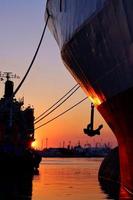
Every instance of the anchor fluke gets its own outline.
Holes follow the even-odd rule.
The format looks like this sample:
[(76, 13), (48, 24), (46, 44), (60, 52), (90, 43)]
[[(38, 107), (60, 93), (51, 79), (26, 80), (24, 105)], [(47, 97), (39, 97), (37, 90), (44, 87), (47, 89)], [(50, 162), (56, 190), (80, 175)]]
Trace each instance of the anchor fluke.
[(91, 113), (90, 120), (91, 118), (89, 125), (88, 123), (87, 128), (84, 129), (84, 133), (91, 137), (95, 136), (96, 135), (100, 135), (100, 131), (103, 127), (102, 123), (101, 126), (100, 124), (98, 128), (94, 130), (93, 128), (94, 120), (94, 106), (95, 105), (91, 104)]

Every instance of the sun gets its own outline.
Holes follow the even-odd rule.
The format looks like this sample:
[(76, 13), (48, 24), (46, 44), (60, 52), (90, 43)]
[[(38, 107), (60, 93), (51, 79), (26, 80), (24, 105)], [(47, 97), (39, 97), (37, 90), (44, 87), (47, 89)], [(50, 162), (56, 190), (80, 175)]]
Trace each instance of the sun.
[(32, 142), (31, 145), (32, 148), (37, 148), (37, 141), (36, 140)]

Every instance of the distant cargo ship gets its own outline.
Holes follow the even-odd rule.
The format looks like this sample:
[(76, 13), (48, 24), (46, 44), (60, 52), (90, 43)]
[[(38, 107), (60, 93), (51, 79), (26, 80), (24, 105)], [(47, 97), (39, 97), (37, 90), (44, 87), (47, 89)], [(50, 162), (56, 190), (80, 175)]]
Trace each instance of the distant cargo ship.
[(133, 1), (131, 0), (47, 0), (47, 9), (46, 16), (49, 11), (50, 16), (48, 24), (49, 28), (56, 40), (59, 46), (64, 64), (95, 105), (117, 137), (119, 145), (120, 166), (121, 176), (121, 182), (124, 187), (133, 192)]
[[(6, 78), (4, 96), (0, 100), (0, 170), (4, 170), (7, 169), (7, 172), (18, 171), (23, 172), (21, 171), (26, 171), (31, 172), (38, 169), (41, 158), (37, 151), (33, 150), (33, 148), (31, 148), (32, 143), (35, 139), (34, 138), (34, 109), (30, 107), (30, 106), (24, 109), (23, 107), (22, 107), (24, 103), (23, 99), (22, 99), (18, 101), (14, 98), (13, 93), (13, 81), (10, 80), (11, 77), (17, 77), (12, 75), (13, 74), (8, 72), (6, 73), (0, 73), (0, 75), (1, 79)], [(10, 171), (9, 169), (10, 166)]]

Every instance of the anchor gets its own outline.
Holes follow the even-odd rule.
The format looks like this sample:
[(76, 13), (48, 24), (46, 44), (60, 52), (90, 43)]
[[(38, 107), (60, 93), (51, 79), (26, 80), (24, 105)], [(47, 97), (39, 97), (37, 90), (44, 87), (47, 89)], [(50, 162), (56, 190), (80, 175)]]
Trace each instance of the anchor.
[(86, 129), (84, 129), (84, 133), (91, 137), (92, 137), (96, 135), (100, 135), (100, 131), (103, 127), (102, 123), (101, 126), (100, 124), (98, 128), (94, 130), (93, 128), (94, 122), (94, 105), (95, 104), (91, 103), (91, 110), (90, 123), (88, 124)]

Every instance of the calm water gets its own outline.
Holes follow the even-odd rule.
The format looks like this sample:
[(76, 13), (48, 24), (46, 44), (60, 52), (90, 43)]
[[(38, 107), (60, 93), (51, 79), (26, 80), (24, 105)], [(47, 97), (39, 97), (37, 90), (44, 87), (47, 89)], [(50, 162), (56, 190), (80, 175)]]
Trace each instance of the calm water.
[(97, 159), (75, 158), (63, 158), (65, 159), (57, 158), (50, 158), (52, 159), (47, 158), (49, 159), (44, 159), (41, 165), (40, 170), (40, 175), (39, 177), (35, 177), (33, 183), (33, 200), (45, 200), (43, 199), (52, 200), (85, 200), (92, 199), (96, 200), (101, 199), (106, 199), (107, 195), (106, 195), (101, 191), (97, 178), (97, 173), (99, 166), (101, 162), (101, 159)]
[(41, 163), (40, 168), (40, 173), (32, 178), (32, 177), (26, 175), (22, 175), (21, 177), (15, 176), (10, 177), (5, 176), (1, 176), (0, 187), (0, 200), (94, 200), (117, 199), (133, 199), (127, 196), (124, 191), (121, 191), (121, 196), (123, 197), (118, 198), (120, 192), (117, 187), (113, 184), (107, 188), (107, 184), (101, 187), (98, 181), (97, 176), (98, 170), (102, 159), (98, 158), (99, 159), (89, 158), (44, 158)]

